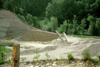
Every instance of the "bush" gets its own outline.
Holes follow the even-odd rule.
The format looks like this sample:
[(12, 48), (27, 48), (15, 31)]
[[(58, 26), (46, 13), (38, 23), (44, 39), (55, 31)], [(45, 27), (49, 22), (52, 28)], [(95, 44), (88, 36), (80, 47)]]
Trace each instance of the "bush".
[(27, 60), (27, 58), (25, 57), (21, 57), (20, 60), (21, 61), (23, 62)]
[(45, 55), (49, 60), (50, 56), (47, 52)]
[(0, 41), (0, 46), (7, 46), (12, 47), (14, 43), (15, 42), (5, 41)]
[(63, 25), (62, 23), (58, 29), (58, 32), (61, 33), (66, 32), (67, 25), (67, 21), (65, 20), (63, 23)]
[(99, 17), (96, 21), (96, 34), (99, 35), (100, 35), (100, 19)]
[(0, 51), (0, 64), (6, 63), (5, 62), (7, 58), (6, 57), (6, 53), (2, 51)]
[(68, 55), (67, 53), (68, 60), (74, 60), (74, 58), (72, 54), (70, 52)]
[(82, 19), (81, 22), (80, 26), (79, 24), (77, 28), (77, 33), (82, 35), (85, 34), (86, 34), (86, 28), (85, 30), (86, 24), (86, 19)]
[(0, 64), (2, 64), (8, 62), (9, 64), (10, 60), (7, 61), (6, 53), (12, 52), (12, 50), (4, 47), (5, 46), (10, 46), (10, 48), (13, 44), (13, 42), (5, 41), (7, 42), (3, 41), (0, 41)]
[(95, 21), (93, 16), (89, 15), (87, 19), (90, 23), (88, 30), (88, 34), (91, 35), (95, 35)]
[(53, 32), (57, 29), (58, 25), (58, 21), (57, 18), (53, 17), (51, 17), (50, 20), (47, 18), (46, 18), (43, 20), (39, 21), (40, 30), (41, 29), (47, 31), (52, 31)]
[(77, 34), (77, 22), (76, 15), (74, 15), (73, 21), (73, 25), (72, 34)]
[(98, 56), (97, 54), (97, 57), (100, 61), (100, 53)]
[(91, 56), (90, 51), (86, 48), (85, 48), (82, 53), (82, 56), (83, 60), (91, 60)]

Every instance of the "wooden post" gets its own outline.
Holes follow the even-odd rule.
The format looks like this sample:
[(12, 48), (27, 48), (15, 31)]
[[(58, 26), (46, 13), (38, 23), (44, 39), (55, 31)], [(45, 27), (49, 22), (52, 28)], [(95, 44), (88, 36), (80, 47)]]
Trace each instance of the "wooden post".
[(20, 44), (14, 44), (13, 47), (13, 52), (12, 63), (12, 67), (19, 67), (19, 63), (20, 55)]
[(68, 43), (67, 36), (63, 31), (63, 35), (65, 36), (66, 40), (67, 44)]
[(59, 33), (55, 30), (60, 39), (65, 43), (65, 42)]

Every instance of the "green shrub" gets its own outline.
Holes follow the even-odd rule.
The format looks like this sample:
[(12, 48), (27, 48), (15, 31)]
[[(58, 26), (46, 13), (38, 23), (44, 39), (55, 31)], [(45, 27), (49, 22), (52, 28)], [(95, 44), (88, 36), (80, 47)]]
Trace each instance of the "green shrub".
[(9, 59), (5, 62), (7, 63), (11, 63), (11, 59)]
[(85, 31), (86, 23), (86, 19), (82, 19), (81, 21), (80, 28), (78, 32), (80, 33), (78, 34), (84, 35), (82, 34), (86, 34), (86, 29)]
[(7, 53), (12, 52), (12, 50), (4, 47), (5, 46), (0, 46), (0, 52), (4, 51), (2, 52)]
[(100, 53), (98, 56), (97, 54), (97, 57), (100, 61)]
[(22, 57), (19, 59), (23, 62), (27, 60), (27, 58), (26, 57)]
[(77, 19), (75, 14), (73, 20), (73, 25), (72, 34), (77, 34)]
[(94, 59), (91, 59), (91, 60), (94, 64), (98, 64), (96, 63), (100, 62), (100, 54), (96, 56), (98, 57)]
[(6, 57), (6, 53), (2, 51), (0, 51), (0, 64), (6, 63), (5, 62), (7, 58)]
[(67, 21), (65, 20), (63, 23), (63, 25), (62, 23), (58, 29), (58, 32), (61, 33), (66, 32), (67, 25)]
[(3, 41), (0, 41), (0, 64), (2, 64), (6, 62), (9, 62), (9, 60), (7, 61), (6, 53), (12, 52), (12, 50), (4, 47), (5, 46), (10, 46), (10, 48), (13, 44), (13, 42), (5, 41), (7, 42)]
[(99, 61), (99, 59), (95, 58), (97, 59), (90, 59), (90, 61), (91, 61), (95, 64), (97, 64)]
[(90, 51), (86, 48), (85, 48), (82, 53), (82, 56), (83, 60), (91, 60), (91, 56)]
[(36, 55), (33, 57), (33, 61), (39, 59), (40, 55), (41, 56), (37, 50), (35, 50)]
[(7, 46), (12, 47), (14, 43), (15, 42), (5, 41), (0, 41), (0, 46)]
[(88, 32), (89, 35), (94, 35), (95, 33), (95, 21), (93, 16), (89, 15), (87, 19), (90, 23), (89, 25)]
[(47, 52), (45, 55), (49, 60), (50, 56)]
[(38, 22), (39, 24), (40, 29), (47, 31), (52, 31), (53, 32), (57, 29), (58, 25), (58, 21), (57, 18), (53, 17), (51, 17), (50, 20), (47, 18), (43, 18), (45, 19)]
[(99, 17), (96, 21), (96, 34), (99, 35), (100, 35), (100, 19)]
[(72, 54), (70, 53), (67, 54), (68, 60), (74, 60), (74, 58)]

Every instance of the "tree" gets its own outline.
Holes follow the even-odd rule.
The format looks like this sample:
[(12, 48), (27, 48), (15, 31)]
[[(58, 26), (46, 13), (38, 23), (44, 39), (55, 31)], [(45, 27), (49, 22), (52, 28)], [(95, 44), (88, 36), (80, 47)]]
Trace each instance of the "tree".
[(4, 7), (3, 6), (3, 2), (4, 1), (0, 0), (0, 8)]
[(77, 20), (76, 15), (74, 15), (73, 22), (73, 30), (72, 28), (73, 32), (71, 33), (76, 34), (77, 34)]
[(50, 3), (48, 3), (48, 7), (47, 5), (45, 13), (46, 17), (48, 17), (49, 18), (53, 16), (59, 18), (61, 18), (62, 14), (61, 16), (61, 5), (63, 4), (53, 1)]
[(89, 26), (88, 31), (89, 35), (95, 35), (95, 21), (93, 16), (89, 15), (87, 19), (90, 23)]

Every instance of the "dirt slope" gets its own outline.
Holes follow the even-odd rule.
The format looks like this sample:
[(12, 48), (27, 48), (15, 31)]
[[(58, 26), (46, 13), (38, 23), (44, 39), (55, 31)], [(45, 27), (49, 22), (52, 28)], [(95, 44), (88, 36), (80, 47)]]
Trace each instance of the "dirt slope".
[(12, 38), (16, 38), (20, 40), (29, 41), (49, 41), (54, 39), (58, 37), (55, 33), (52, 33), (40, 30), (36, 28), (30, 26), (24, 23), (18, 18), (17, 19), (16, 15), (14, 15), (11, 11), (5, 10), (0, 10), (0, 39), (3, 39), (7, 38), (5, 39)]

